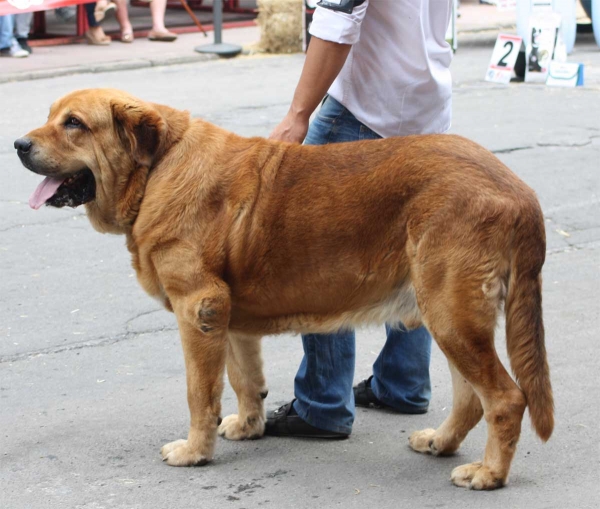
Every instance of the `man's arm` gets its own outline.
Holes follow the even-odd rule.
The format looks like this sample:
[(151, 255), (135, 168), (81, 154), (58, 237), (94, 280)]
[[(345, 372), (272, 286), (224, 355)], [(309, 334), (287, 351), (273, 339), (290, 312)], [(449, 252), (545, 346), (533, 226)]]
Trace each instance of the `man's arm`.
[(270, 135), (270, 139), (290, 142), (301, 143), (307, 134), (310, 116), (324, 97), (333, 82), (343, 67), (351, 48), (351, 44), (343, 44), (327, 41), (313, 35), (309, 45), (306, 58), (298, 85), (295, 91), (292, 103), (286, 116)]

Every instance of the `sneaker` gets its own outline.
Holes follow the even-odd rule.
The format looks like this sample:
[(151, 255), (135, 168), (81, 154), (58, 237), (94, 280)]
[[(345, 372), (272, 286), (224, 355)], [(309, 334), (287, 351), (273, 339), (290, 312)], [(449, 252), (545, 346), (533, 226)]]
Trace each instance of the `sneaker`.
[(0, 49), (0, 57), (24, 58), (28, 57), (29, 53), (21, 48), (21, 47), (16, 44), (10, 47)]
[(348, 438), (349, 434), (335, 432), (314, 427), (303, 420), (296, 412), (293, 406), (294, 400), (274, 411), (267, 412), (267, 416), (265, 430), (265, 435), (270, 436), (307, 438), (340, 439)]
[(31, 54), (32, 52), (32, 48), (29, 46), (27, 38), (21, 38), (17, 37), (17, 41), (19, 45), (21, 48), (22, 49), (28, 52), (28, 54)]

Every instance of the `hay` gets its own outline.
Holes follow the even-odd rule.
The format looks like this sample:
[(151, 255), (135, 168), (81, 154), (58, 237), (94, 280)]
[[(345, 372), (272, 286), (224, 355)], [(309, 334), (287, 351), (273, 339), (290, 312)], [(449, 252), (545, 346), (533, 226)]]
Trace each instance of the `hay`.
[(258, 13), (257, 24), (260, 26), (261, 36), (259, 43), (259, 48), (263, 51), (270, 53), (293, 53), (302, 51), (302, 32), (303, 0), (258, 0)]

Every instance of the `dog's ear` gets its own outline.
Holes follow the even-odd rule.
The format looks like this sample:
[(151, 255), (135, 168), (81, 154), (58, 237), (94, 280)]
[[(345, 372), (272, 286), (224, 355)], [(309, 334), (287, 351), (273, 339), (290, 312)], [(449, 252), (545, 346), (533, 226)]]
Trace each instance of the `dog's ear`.
[(114, 124), (118, 134), (123, 142), (127, 143), (135, 161), (140, 165), (151, 167), (157, 156), (162, 152), (167, 129), (167, 125), (161, 114), (151, 105), (136, 101), (112, 101), (111, 108)]

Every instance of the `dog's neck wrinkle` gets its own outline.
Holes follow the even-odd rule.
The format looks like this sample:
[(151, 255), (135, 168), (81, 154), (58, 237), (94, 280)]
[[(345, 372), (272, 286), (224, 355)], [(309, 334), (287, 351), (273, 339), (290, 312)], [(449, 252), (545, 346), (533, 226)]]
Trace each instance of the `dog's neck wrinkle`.
[(160, 107), (160, 112), (168, 126), (162, 146), (157, 153), (150, 166), (137, 165), (131, 173), (127, 182), (120, 195), (119, 202), (125, 204), (116, 219), (119, 227), (123, 229), (124, 233), (130, 237), (143, 200), (147, 183), (154, 169), (158, 167), (171, 150), (174, 150), (183, 138), (190, 125), (190, 118), (189, 113), (166, 107)]
[(131, 172), (125, 185), (119, 194), (117, 215), (115, 219), (118, 225), (126, 234), (130, 234), (132, 230), (139, 213), (140, 207), (143, 199), (151, 168), (145, 166), (139, 165)]

